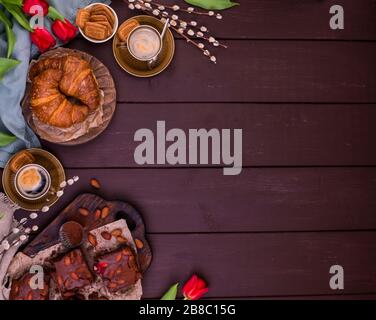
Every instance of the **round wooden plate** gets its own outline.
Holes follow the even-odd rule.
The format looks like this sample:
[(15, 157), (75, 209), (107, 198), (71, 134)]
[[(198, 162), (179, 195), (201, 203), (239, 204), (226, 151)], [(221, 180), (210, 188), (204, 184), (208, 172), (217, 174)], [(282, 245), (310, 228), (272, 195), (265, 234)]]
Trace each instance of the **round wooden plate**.
[(64, 142), (56, 141), (49, 136), (43, 135), (43, 131), (39, 130), (33, 120), (32, 113), (29, 102), (30, 101), (29, 97), (31, 85), (27, 82), (26, 92), (22, 104), (23, 113), (25, 118), (30, 126), (40, 137), (42, 139), (56, 144), (70, 146), (79, 145), (92, 140), (102, 133), (108, 126), (115, 112), (116, 106), (116, 92), (115, 83), (109, 71), (105, 65), (97, 59), (89, 54), (81, 51), (65, 48), (57, 48), (41, 55), (39, 59), (40, 59), (68, 54), (73, 54), (78, 55), (90, 63), (99, 85), (99, 88), (104, 92), (103, 117), (103, 123), (98, 127), (92, 128), (84, 135), (76, 139)]
[(51, 186), (50, 191), (54, 191), (54, 194), (49, 193), (40, 199), (36, 200), (27, 200), (20, 196), (16, 190), (14, 184), (15, 174), (10, 170), (9, 166), (12, 160), (17, 154), (10, 159), (3, 171), (2, 182), (5, 193), (10, 200), (25, 210), (32, 211), (39, 211), (46, 205), (50, 206), (57, 202), (59, 198), (56, 195), (56, 191), (60, 190), (60, 185), (65, 179), (65, 174), (63, 166), (57, 158), (50, 153), (44, 150), (36, 148), (26, 150), (33, 155), (35, 159), (35, 163), (40, 165), (47, 169), (51, 176)]
[[(128, 73), (137, 77), (152, 77), (164, 71), (170, 64), (174, 56), (175, 46), (174, 38), (171, 32), (168, 28), (164, 37), (162, 50), (158, 58), (159, 62), (157, 66), (151, 70), (149, 69), (146, 61), (140, 61), (134, 58), (129, 52), (127, 48), (118, 47), (120, 40), (116, 34), (113, 41), (113, 53), (116, 60), (120, 67)], [(160, 32), (162, 32), (164, 25), (161, 21), (154, 17), (146, 15), (141, 15), (130, 18), (137, 20), (142, 25), (149, 25), (155, 28)], [(128, 20), (127, 20), (118, 28), (120, 29)]]

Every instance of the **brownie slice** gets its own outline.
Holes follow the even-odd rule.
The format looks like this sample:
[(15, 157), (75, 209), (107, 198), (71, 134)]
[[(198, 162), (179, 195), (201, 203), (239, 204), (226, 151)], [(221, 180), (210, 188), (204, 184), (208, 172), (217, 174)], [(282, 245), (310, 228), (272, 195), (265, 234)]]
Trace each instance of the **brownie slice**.
[(98, 257), (97, 262), (95, 268), (102, 278), (105, 284), (109, 291), (114, 292), (128, 287), (135, 284), (142, 276), (139, 270), (137, 262), (136, 257), (133, 251), (130, 247), (125, 247), (121, 249)]
[(30, 274), (32, 273), (27, 272), (19, 279), (13, 281), (10, 294), (10, 300), (47, 300), (49, 296), (49, 288), (46, 277), (44, 274), (43, 283), (43, 289), (33, 289), (30, 285), (30, 281), (35, 274)]
[(74, 292), (83, 287), (92, 283), (93, 277), (83, 257), (82, 253), (80, 249), (75, 249), (64, 256), (59, 260), (54, 263), (55, 268), (56, 272), (55, 276), (58, 288), (64, 297), (68, 297), (74, 295)]

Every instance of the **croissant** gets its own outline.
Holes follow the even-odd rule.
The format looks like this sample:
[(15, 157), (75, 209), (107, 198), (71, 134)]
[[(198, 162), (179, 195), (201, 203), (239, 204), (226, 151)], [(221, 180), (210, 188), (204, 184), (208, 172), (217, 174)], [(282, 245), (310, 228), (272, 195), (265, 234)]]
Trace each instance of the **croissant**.
[(90, 113), (98, 108), (101, 102), (101, 97), (98, 84), (89, 63), (77, 56), (73, 55), (67, 55), (62, 57), (50, 58), (43, 59), (33, 65), (30, 70), (29, 77), (32, 82), (30, 99), (30, 103), (33, 113), (37, 116), (39, 120), (50, 125), (62, 128), (67, 128), (77, 123), (84, 121)]

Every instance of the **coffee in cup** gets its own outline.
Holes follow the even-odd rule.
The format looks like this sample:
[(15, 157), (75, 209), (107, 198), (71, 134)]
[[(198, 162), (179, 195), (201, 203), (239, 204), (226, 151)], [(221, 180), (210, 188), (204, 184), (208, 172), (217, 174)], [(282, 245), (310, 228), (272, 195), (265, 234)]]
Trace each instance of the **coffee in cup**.
[(142, 25), (133, 29), (128, 37), (127, 42), (127, 46), (129, 51), (133, 57), (139, 60), (144, 61), (148, 61), (156, 57), (160, 52), (162, 48), (162, 41), (160, 33), (154, 28), (150, 26), (146, 25)]
[(28, 164), (19, 169), (15, 177), (15, 187), (18, 193), (24, 198), (30, 200), (36, 200), (41, 198), (47, 193), (51, 186), (51, 179), (50, 175), (47, 170), (43, 167), (39, 165), (35, 164)]

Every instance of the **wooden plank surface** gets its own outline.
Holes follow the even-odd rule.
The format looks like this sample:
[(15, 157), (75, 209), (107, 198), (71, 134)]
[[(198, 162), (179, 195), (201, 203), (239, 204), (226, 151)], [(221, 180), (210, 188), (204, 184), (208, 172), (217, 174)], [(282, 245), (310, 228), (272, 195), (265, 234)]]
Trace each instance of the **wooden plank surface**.
[[(335, 0), (324, 1), (310, 0), (290, 0), (286, 1), (276, 0), (238, 0), (241, 6), (222, 12), (223, 20), (203, 18), (191, 15), (195, 19), (204, 24), (212, 31), (214, 35), (221, 38), (240, 39), (319, 39), (376, 40), (376, 24), (374, 18), (376, 14), (376, 3), (372, 0), (343, 0), (339, 2)], [(331, 16), (329, 12), (330, 6), (339, 4), (343, 6), (345, 13), (345, 30), (331, 30), (329, 26), (329, 20)], [(121, 22), (135, 14), (142, 14), (142, 12), (129, 10), (122, 0), (114, 0), (112, 5), (118, 14)], [(184, 2), (180, 0), (164, 0), (160, 3), (176, 3), (183, 6)]]
[[(192, 272), (197, 272), (206, 278), (209, 282), (210, 290), (207, 297), (236, 297), (300, 295), (375, 293), (376, 283), (376, 232), (324, 232), (320, 233), (234, 234), (196, 234), (150, 235), (150, 241), (154, 249), (158, 254), (154, 256), (152, 265), (144, 280), (144, 298), (158, 298), (167, 290), (169, 285), (181, 279), (188, 279)], [(338, 264), (342, 265), (344, 269), (345, 287), (343, 291), (332, 291), (329, 286), (329, 267)]]
[(134, 134), (140, 128), (150, 128), (156, 135), (156, 124), (158, 120), (165, 120), (167, 129), (178, 128), (182, 129), (188, 134), (189, 129), (204, 128), (208, 130), (212, 128), (243, 128), (243, 166), (345, 166), (376, 165), (376, 151), (372, 137), (376, 137), (376, 104), (365, 105), (357, 104), (352, 105), (336, 104), (332, 105), (288, 104), (175, 104), (118, 104), (115, 116), (109, 128), (97, 139), (87, 144), (74, 147), (63, 147), (44, 142), (45, 147), (59, 157), (67, 168), (104, 167), (139, 167), (134, 160), (134, 151), (139, 143), (134, 142)]
[[(187, 279), (195, 271), (209, 281), (210, 291), (207, 298), (323, 298), (342, 299), (362, 297), (372, 299), (376, 298), (376, 196), (376, 155), (373, 138), (376, 133), (374, 128), (376, 95), (376, 41), (376, 2), (372, 0), (341, 0), (345, 13), (345, 30), (335, 31), (329, 29), (329, 8), (337, 1), (295, 0), (239, 0), (241, 7), (223, 12), (224, 20), (200, 19), (221, 39), (229, 45), (229, 49), (215, 51), (219, 65), (210, 64), (201, 53), (180, 39), (176, 41), (176, 55), (170, 67), (158, 77), (147, 79), (136, 79), (123, 72), (112, 57), (111, 42), (94, 46), (80, 37), (68, 46), (91, 53), (107, 65), (116, 81), (119, 105), (114, 120), (104, 134), (86, 145), (71, 148), (54, 146), (45, 142), (45, 147), (61, 158), (69, 176), (80, 175), (80, 182), (68, 189), (60, 202), (48, 213), (40, 216), (39, 221), (44, 226), (81, 192), (96, 192), (108, 200), (120, 199), (134, 204), (145, 219), (149, 240), (154, 252), (154, 261), (144, 280), (144, 298), (160, 298), (170, 284)], [(168, 128), (244, 128), (244, 169), (240, 176), (223, 176), (222, 168), (137, 168), (133, 160), (134, 147), (133, 134), (139, 128), (155, 128), (156, 120), (166, 120)], [(329, 267), (336, 263), (345, 268), (345, 290), (340, 292), (329, 289)], [(134, 14), (121, 0), (114, 0), (113, 5), (122, 21)], [(95, 191), (88, 183), (93, 176), (100, 180), (103, 189)], [(19, 218), (25, 212), (17, 212)]]
[(70, 46), (93, 54), (107, 66), (116, 80), (118, 98), (118, 102), (303, 102), (326, 103), (336, 102), (371, 103), (376, 101), (376, 64), (371, 64), (376, 54), (376, 42), (289, 41), (228, 41), (229, 48), (218, 51), (218, 64), (214, 65), (198, 50), (189, 46), (182, 40), (176, 41), (176, 54), (172, 63), (168, 69), (157, 77), (146, 79), (137, 79), (125, 73), (117, 64), (112, 54), (111, 42), (99, 46), (77, 38)]
[(80, 193), (96, 191), (88, 184), (93, 176), (101, 182), (102, 188), (98, 193), (107, 200), (120, 200), (127, 201), (134, 205), (143, 216), (149, 233), (232, 232), (312, 231), (329, 230), (361, 230), (376, 229), (376, 199), (375, 195), (376, 185), (376, 168), (250, 168), (245, 170), (240, 176), (224, 177), (221, 169), (144, 169), (140, 170), (114, 169), (76, 169), (67, 171), (68, 176), (79, 175), (81, 181), (67, 189), (63, 198), (49, 214), (39, 216), (44, 225), (49, 221)]

